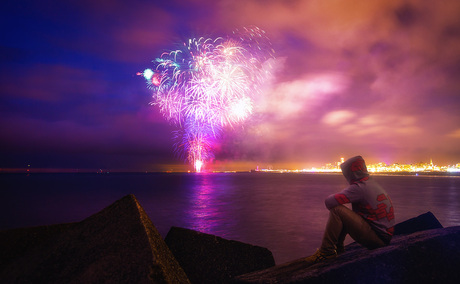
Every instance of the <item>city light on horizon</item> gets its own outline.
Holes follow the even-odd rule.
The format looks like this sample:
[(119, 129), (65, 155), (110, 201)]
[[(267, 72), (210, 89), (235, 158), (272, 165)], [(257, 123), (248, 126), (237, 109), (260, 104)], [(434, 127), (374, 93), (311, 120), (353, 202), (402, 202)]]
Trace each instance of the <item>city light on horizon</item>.
[[(199, 173), (240, 172), (256, 172), (279, 173), (341, 173), (340, 164), (344, 162), (344, 157), (337, 161), (329, 163), (319, 164), (317, 166), (305, 167), (299, 167), (295, 165), (290, 166), (286, 164), (282, 165), (272, 164), (274, 165), (260, 166), (265, 163), (244, 162), (244, 163), (233, 162), (217, 165), (207, 165), (207, 168), (203, 168), (204, 164), (200, 161), (196, 161), (191, 170), (190, 165), (182, 164), (175, 164), (165, 165), (161, 168), (151, 169), (153, 168), (136, 169), (108, 168), (100, 169), (102, 168), (38, 168), (28, 165), (22, 168), (0, 168), (0, 173), (99, 173), (97, 174), (140, 172), (150, 173), (157, 172)], [(460, 173), (460, 162), (449, 165), (436, 165), (431, 159), (429, 162), (409, 163), (411, 164), (395, 163), (387, 164), (384, 162), (370, 163), (366, 163), (367, 167), (369, 173)]]
[[(369, 173), (401, 173), (405, 172), (412, 173), (427, 173), (432, 172), (434, 173), (439, 172), (455, 173), (460, 172), (460, 162), (453, 165), (444, 165), (442, 166), (436, 165), (431, 161), (428, 163), (402, 164), (398, 163), (388, 164), (381, 162), (373, 164), (366, 164)], [(306, 168), (300, 169), (276, 169), (270, 168), (268, 169), (264, 168), (260, 169), (257, 167), (256, 171), (267, 172), (299, 172), (322, 173), (341, 173), (340, 164), (344, 162), (344, 160), (342, 157), (340, 162), (324, 164), (324, 165), (317, 167)]]

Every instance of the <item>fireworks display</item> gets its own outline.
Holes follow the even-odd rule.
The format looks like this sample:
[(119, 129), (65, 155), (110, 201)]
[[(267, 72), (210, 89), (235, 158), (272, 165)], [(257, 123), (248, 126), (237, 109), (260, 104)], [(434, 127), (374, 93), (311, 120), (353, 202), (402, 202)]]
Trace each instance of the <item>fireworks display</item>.
[(264, 31), (256, 27), (252, 27), (234, 31), (229, 37), (191, 39), (178, 50), (163, 53), (160, 57), (153, 61), (154, 67), (137, 74), (146, 78), (148, 86), (153, 92), (153, 104), (158, 106), (161, 113), (168, 121), (179, 128), (174, 134), (176, 152), (191, 163), (197, 172), (201, 171), (201, 167), (214, 158), (214, 151), (222, 132), (227, 128), (231, 128), (243, 122), (252, 114), (254, 97), (260, 94), (260, 88), (271, 76), (271, 61), (274, 57), (274, 51)]

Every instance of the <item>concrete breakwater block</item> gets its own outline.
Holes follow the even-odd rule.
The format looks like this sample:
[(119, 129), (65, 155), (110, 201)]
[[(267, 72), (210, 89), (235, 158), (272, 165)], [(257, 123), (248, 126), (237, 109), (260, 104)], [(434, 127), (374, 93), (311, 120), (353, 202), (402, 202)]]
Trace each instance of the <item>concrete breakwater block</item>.
[(80, 222), (67, 224), (0, 231), (0, 283), (190, 283), (185, 273), (177, 262), (162, 238), (134, 196), (128, 195), (101, 211)]
[[(301, 259), (263, 270), (257, 271), (236, 277), (235, 283), (458, 283), (460, 276), (460, 226), (443, 228), (431, 212), (419, 216), (398, 224), (400, 234), (394, 236), (389, 246), (373, 250), (369, 250), (355, 243), (346, 246), (346, 251), (337, 258), (323, 263), (319, 263), (310, 267)], [(426, 229), (431, 226), (439, 227), (432, 229)]]
[(226, 283), (231, 282), (234, 276), (271, 267), (275, 265), (275, 261), (271, 252), (265, 248), (231, 240), (227, 240), (217, 236), (203, 233), (188, 229), (172, 227), (165, 238), (166, 243), (188, 276), (192, 283)]
[(428, 212), (418, 216), (397, 224), (395, 226), (395, 235), (402, 235), (409, 234), (420, 231), (440, 228), (444, 228), (432, 212)]

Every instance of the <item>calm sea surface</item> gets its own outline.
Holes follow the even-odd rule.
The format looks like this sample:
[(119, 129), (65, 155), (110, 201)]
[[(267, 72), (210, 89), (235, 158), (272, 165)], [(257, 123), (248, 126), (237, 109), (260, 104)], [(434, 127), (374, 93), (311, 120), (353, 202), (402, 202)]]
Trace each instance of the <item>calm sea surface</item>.
[[(328, 213), (323, 201), (328, 195), (343, 189), (347, 184), (342, 174), (303, 174), (255, 173), (171, 174), (161, 173), (151, 174), (81, 174), (0, 174), (0, 191), (1, 195), (0, 218), (0, 230), (13, 228), (80, 221), (95, 213), (128, 194), (134, 194), (137, 198), (162, 236), (165, 237), (171, 226), (188, 228), (220, 236), (227, 239), (236, 240), (268, 248), (274, 255), (277, 264), (303, 257), (313, 253), (320, 243)], [(460, 226), (460, 177), (420, 176), (374, 176), (375, 180), (385, 188), (392, 199), (395, 209), (396, 221), (400, 222), (429, 211), (433, 212), (443, 226)]]

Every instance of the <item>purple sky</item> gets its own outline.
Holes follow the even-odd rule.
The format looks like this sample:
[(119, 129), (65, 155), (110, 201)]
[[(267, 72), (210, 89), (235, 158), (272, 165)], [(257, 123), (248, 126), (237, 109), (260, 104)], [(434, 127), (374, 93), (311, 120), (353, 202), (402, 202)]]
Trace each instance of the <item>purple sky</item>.
[(171, 131), (175, 129), (166, 122), (155, 107), (149, 105), (152, 95), (142, 79), (134, 74), (151, 66), (150, 61), (189, 38), (225, 36), (237, 28), (254, 25), (266, 31), (276, 51), (277, 65), (274, 82), (268, 86), (265, 95), (257, 98), (254, 118), (226, 133), (217, 151), (213, 167), (221, 169), (267, 167), (302, 168), (326, 163), (360, 154), (369, 162), (405, 163), (430, 162), (448, 164), (460, 163), (460, 1), (447, 1), (289, 1), (263, 0), (228, 1), (213, 0), (123, 1), (119, 0), (101, 1), (17, 1), (3, 2), (0, 14), (1, 27), (0, 128), (0, 167), (18, 167), (97, 168), (140, 170), (166, 170), (189, 166), (174, 156)]

